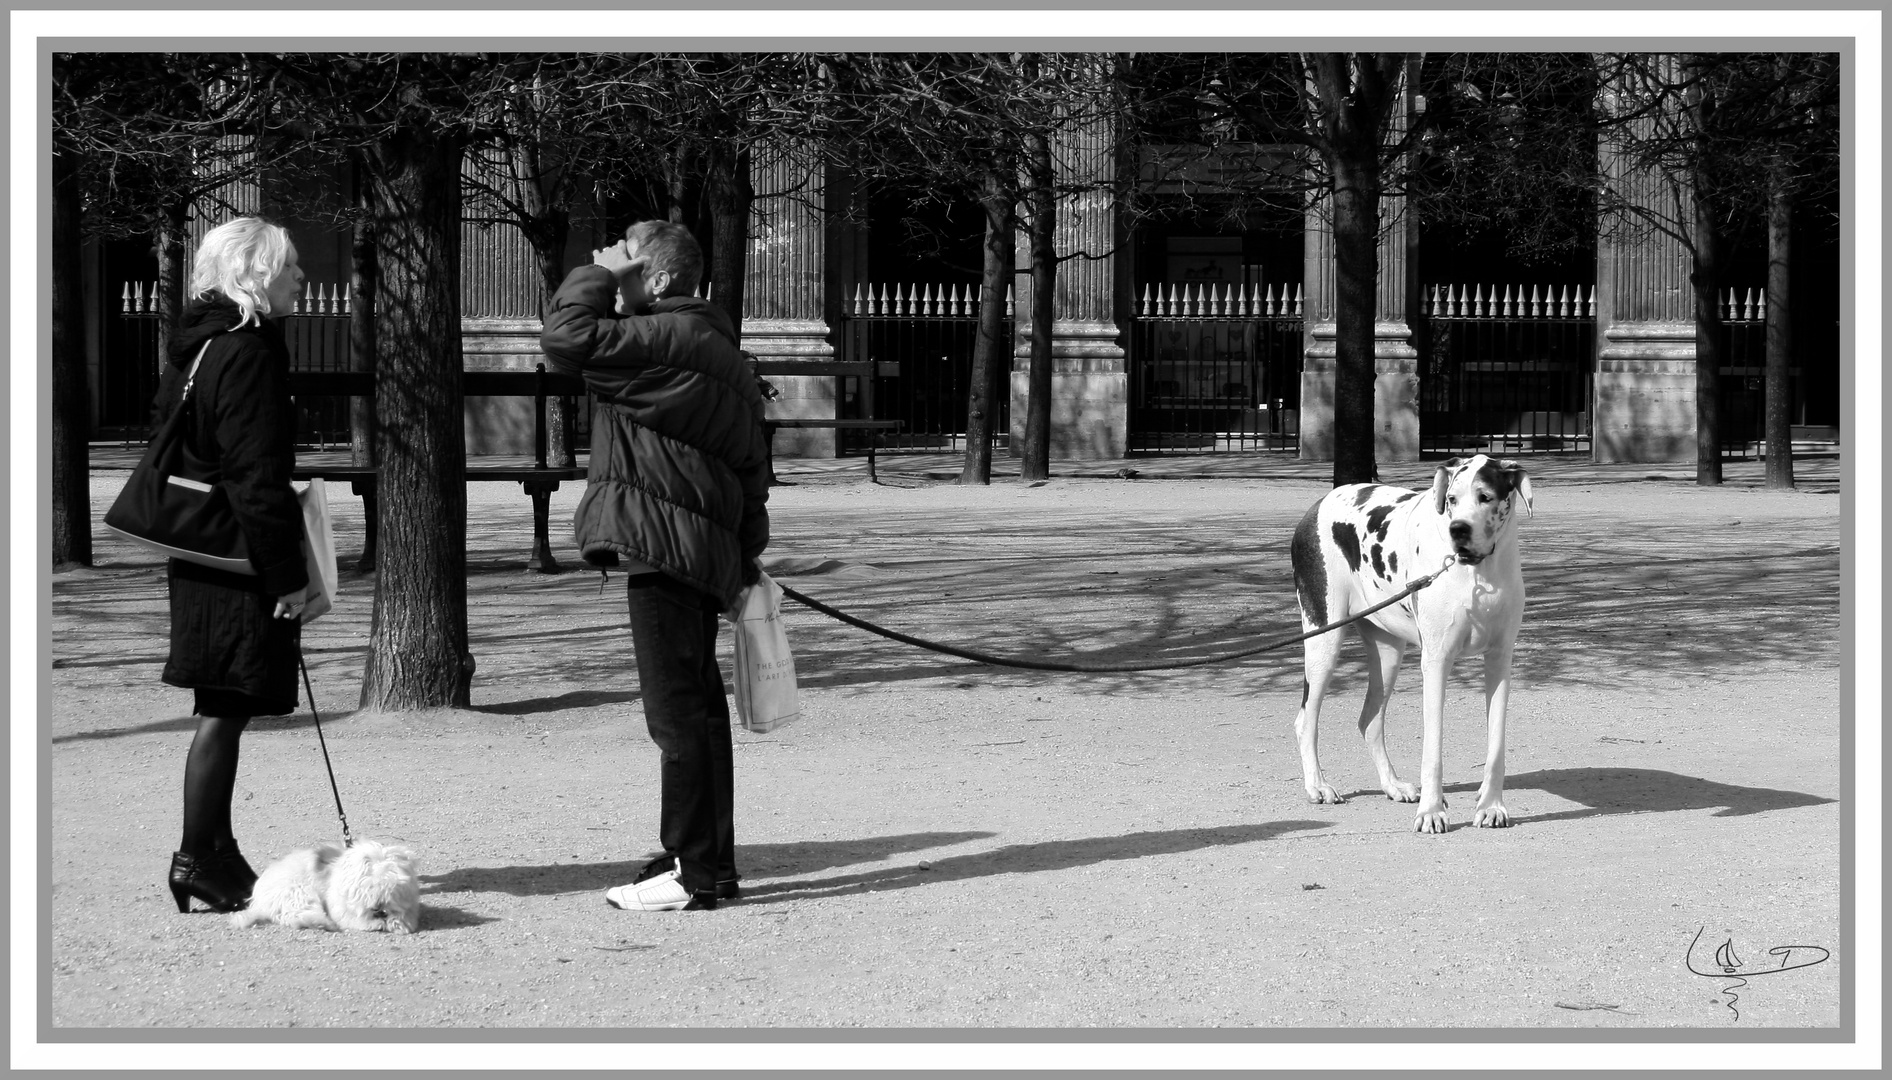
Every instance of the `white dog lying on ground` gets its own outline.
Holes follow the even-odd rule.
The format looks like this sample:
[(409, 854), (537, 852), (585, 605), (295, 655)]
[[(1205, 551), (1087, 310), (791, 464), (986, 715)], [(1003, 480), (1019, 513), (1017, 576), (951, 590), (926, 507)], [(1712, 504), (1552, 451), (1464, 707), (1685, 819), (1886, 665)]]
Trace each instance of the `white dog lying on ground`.
[(420, 917), (419, 883), (409, 849), (362, 839), (345, 848), (332, 842), (290, 852), (267, 867), (256, 881), (247, 909), (232, 914), (232, 925), (243, 928), (270, 921), (293, 928), (411, 933), (418, 929)]

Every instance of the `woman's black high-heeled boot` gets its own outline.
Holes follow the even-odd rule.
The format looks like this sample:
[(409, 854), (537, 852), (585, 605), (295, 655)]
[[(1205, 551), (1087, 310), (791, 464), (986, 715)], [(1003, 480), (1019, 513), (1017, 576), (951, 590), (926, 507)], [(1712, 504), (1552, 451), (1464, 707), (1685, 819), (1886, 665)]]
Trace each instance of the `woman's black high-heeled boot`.
[(216, 852), (216, 858), (227, 873), (235, 880), (240, 883), (246, 896), (253, 888), (258, 875), (233, 843), (230, 847), (219, 847)]
[(249, 901), (250, 884), (245, 882), (217, 856), (193, 856), (183, 852), (174, 852), (168, 885), (180, 913), (188, 913), (190, 898), (195, 897), (217, 912), (233, 912), (243, 909)]

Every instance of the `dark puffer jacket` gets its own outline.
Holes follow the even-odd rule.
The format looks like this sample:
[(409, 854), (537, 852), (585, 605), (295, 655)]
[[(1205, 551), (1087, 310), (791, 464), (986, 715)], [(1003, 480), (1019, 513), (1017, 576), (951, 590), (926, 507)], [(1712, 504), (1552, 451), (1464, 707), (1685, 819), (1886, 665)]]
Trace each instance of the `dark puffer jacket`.
[(599, 401), (592, 425), (588, 485), (575, 516), (576, 541), (585, 560), (596, 566), (616, 565), (619, 555), (640, 561), (732, 607), (753, 562), (768, 545), (768, 450), (762, 426), (763, 403), (727, 315), (696, 297), (660, 299), (645, 316), (615, 316), (616, 280), (608, 270), (590, 265), (573, 270), (552, 299), (540, 342), (552, 367), (582, 375)]

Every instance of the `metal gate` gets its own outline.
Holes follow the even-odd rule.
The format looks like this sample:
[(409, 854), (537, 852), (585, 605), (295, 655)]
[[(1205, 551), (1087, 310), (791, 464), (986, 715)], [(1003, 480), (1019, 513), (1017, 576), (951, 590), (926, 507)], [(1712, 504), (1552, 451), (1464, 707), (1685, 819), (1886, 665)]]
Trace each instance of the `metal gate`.
[(1172, 286), (1152, 298), (1148, 285), (1130, 325), (1128, 340), (1129, 399), (1128, 444), (1133, 452), (1268, 450), (1295, 451), (1303, 344), (1300, 288), (1290, 299), (1286, 285), (1277, 297), (1273, 286)]
[(1420, 437), (1422, 453), (1516, 453), (1585, 451), (1591, 448), (1593, 376), (1596, 340), (1594, 287), (1522, 286), (1435, 286), (1422, 290), (1424, 319), (1419, 331), (1420, 373)]
[[(973, 354), (980, 320), (977, 284), (891, 284), (859, 285), (842, 315), (839, 338), (843, 361), (875, 361), (874, 400), (877, 418), (902, 420), (901, 430), (882, 439), (881, 450), (959, 451), (964, 449)], [(1009, 415), (1013, 333), (1012, 300), (1008, 293), (999, 352), (1000, 370), (994, 374), (992, 432), (995, 449), (1009, 446)], [(837, 396), (838, 416), (859, 418), (858, 394), (844, 377)], [(842, 451), (865, 451), (870, 434), (856, 431), (842, 431)]]

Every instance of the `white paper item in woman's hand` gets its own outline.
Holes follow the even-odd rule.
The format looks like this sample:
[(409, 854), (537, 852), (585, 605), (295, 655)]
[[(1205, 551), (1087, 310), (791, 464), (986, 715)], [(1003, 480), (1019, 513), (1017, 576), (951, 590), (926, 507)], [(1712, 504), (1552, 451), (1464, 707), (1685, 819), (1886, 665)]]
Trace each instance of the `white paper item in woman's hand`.
[(305, 531), (303, 547), (309, 580), (307, 596), (300, 617), (300, 623), (307, 624), (331, 609), (339, 581), (332, 522), (326, 498), (324, 483), (320, 478), (294, 484), (303, 516)]

